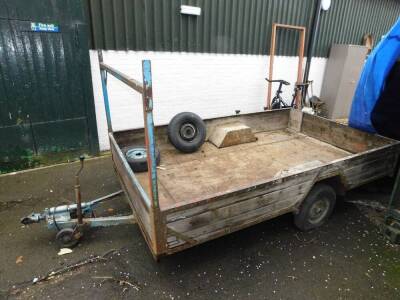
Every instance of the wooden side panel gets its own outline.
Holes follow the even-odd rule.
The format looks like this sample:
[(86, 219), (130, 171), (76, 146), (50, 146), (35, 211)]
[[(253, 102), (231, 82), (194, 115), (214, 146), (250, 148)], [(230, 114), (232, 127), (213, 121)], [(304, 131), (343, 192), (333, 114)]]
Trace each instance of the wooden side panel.
[(110, 145), (115, 169), (121, 184), (126, 194), (129, 203), (136, 217), (146, 241), (153, 252), (155, 242), (153, 226), (149, 199), (141, 187), (139, 182), (132, 171), (114, 138), (112, 134), (109, 134), (110, 140)]
[(265, 132), (269, 131), (285, 129), (288, 127), (289, 119), (290, 109), (286, 109), (282, 110), (266, 111), (264, 112), (244, 115), (240, 115), (208, 120), (205, 121), (207, 128), (207, 138), (211, 135), (215, 128), (221, 125), (235, 123), (240, 123), (251, 128), (253, 132)]
[[(254, 133), (284, 129), (288, 127), (290, 109), (268, 111), (257, 113), (238, 115), (206, 120), (205, 121), (207, 129), (207, 139), (215, 128), (220, 125), (225, 124), (235, 123), (239, 122), (251, 128)], [(116, 140), (121, 147), (137, 143), (144, 144), (144, 133), (143, 129), (136, 129), (127, 131), (115, 132), (114, 135)], [(155, 129), (156, 140), (159, 147), (165, 144), (169, 144), (167, 133), (167, 125), (162, 126), (157, 126)]]
[(303, 200), (312, 186), (318, 174), (319, 168), (279, 179), (262, 185), (226, 196), (214, 202), (208, 203), (189, 209), (172, 213), (167, 216), (168, 239), (167, 237), (168, 252), (172, 253), (194, 245), (266, 220), (287, 212), (295, 210), (296, 205)]
[(353, 156), (353, 157), (342, 159), (329, 165), (324, 166), (321, 170), (318, 178), (321, 179), (328, 178), (334, 176), (339, 175), (346, 189), (351, 189), (361, 185), (386, 176), (390, 176), (394, 174), (400, 151), (400, 146), (397, 142), (397, 144), (384, 147), (377, 149), (371, 150), (365, 153)]
[(364, 132), (332, 121), (305, 113), (303, 115), (301, 132), (311, 137), (315, 138), (352, 153), (358, 153), (389, 144), (394, 141), (382, 137)]

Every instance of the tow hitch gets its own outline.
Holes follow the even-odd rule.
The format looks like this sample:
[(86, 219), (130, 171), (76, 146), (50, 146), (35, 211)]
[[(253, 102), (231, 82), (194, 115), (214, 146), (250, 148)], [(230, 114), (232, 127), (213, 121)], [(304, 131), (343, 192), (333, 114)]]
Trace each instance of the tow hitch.
[(52, 230), (57, 230), (56, 239), (60, 247), (74, 247), (79, 241), (83, 235), (83, 229), (86, 227), (104, 227), (125, 224), (131, 224), (135, 223), (135, 219), (133, 215), (123, 216), (95, 217), (94, 208), (101, 203), (108, 201), (118, 196), (124, 192), (121, 190), (97, 199), (86, 202), (81, 202), (80, 181), (80, 173), (82, 172), (84, 165), (84, 157), (80, 156), (80, 168), (75, 176), (75, 197), (76, 203), (69, 205), (62, 205), (45, 209), (42, 213), (33, 213), (21, 219), (21, 223), (26, 225), (43, 222), (47, 222), (47, 227)]

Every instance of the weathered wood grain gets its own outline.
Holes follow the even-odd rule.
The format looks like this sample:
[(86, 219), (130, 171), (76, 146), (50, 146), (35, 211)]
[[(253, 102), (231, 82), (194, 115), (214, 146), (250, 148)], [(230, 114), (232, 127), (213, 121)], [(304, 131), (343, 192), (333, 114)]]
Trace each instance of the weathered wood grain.
[(314, 116), (304, 113), (302, 121), (301, 132), (309, 136), (330, 144), (334, 146), (353, 153), (358, 153), (382, 146), (392, 142), (391, 141), (382, 137), (364, 132), (330, 120)]
[(115, 169), (122, 187), (124, 190), (131, 208), (135, 213), (138, 223), (149, 247), (153, 250), (155, 241), (153, 232), (154, 232), (153, 224), (151, 216), (152, 214), (149, 200), (147, 196), (129, 166), (126, 160), (112, 134), (111, 132), (109, 135), (111, 151)]
[(249, 127), (240, 123), (234, 123), (230, 124), (217, 126), (211, 134), (208, 140), (218, 148), (223, 148), (241, 144), (246, 143), (255, 142), (257, 139), (252, 131), (253, 130)]
[(300, 110), (295, 109), (291, 109), (290, 111), (289, 126), (288, 124), (289, 129), (291, 129), (298, 132), (301, 130), (303, 114)]
[[(216, 127), (225, 124), (239, 122), (251, 128), (254, 133), (286, 129), (288, 126), (290, 109), (284, 109), (282, 110), (266, 111), (264, 112), (231, 116), (219, 118), (204, 120), (207, 130), (207, 139)], [(144, 144), (144, 130), (142, 128), (137, 129), (114, 132), (114, 136), (119, 146), (122, 148), (132, 144)], [(159, 147), (163, 148), (165, 144), (169, 144), (167, 133), (167, 125), (162, 125), (155, 128), (156, 141)]]

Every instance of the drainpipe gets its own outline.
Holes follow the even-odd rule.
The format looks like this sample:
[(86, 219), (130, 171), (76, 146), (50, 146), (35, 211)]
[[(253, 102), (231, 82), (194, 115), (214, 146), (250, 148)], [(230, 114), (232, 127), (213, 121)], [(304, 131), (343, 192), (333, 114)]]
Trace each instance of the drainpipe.
[[(316, 4), (314, 9), (312, 22), (309, 39), (307, 47), (307, 58), (304, 75), (303, 79), (303, 83), (307, 83), (309, 79), (309, 75), (311, 63), (311, 60), (313, 55), (316, 42), (316, 39), (319, 27), (320, 19), (322, 10), (326, 11), (330, 8), (331, 0), (316, 0)], [(302, 99), (302, 103), (304, 103), (307, 94), (308, 86), (306, 85), (303, 91)]]
[(306, 83), (308, 82), (310, 68), (312, 56), (314, 51), (316, 39), (316, 34), (318, 30), (320, 20), (321, 10), (322, 0), (316, 0), (316, 5), (313, 14), (312, 24), (310, 32), (310, 35), (307, 47), (307, 59), (305, 69), (303, 82)]

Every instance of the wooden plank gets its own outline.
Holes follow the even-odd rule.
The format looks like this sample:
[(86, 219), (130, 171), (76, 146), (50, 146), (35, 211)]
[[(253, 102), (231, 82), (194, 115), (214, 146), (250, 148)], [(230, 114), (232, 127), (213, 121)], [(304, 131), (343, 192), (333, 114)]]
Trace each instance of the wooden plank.
[(380, 151), (374, 155), (365, 156), (363, 160), (359, 160), (358, 163), (355, 161), (351, 161), (347, 162), (347, 167), (343, 171), (343, 176), (349, 189), (356, 187), (376, 179), (392, 174), (395, 167), (397, 159), (396, 154), (391, 151)]
[(135, 213), (137, 219), (143, 234), (151, 249), (153, 249), (153, 245), (154, 241), (152, 224), (151, 219), (150, 202), (140, 185), (139, 181), (138, 181), (127, 163), (125, 158), (111, 133), (109, 134), (111, 151), (115, 169), (119, 179), (128, 199), (128, 202)]
[(215, 210), (219, 208), (258, 197), (271, 193), (286, 189), (294, 185), (302, 184), (311, 181), (315, 175), (315, 170), (310, 170), (308, 171), (304, 170), (301, 174), (294, 174), (282, 178), (278, 178), (272, 181), (263, 184), (257, 185), (256, 184), (252, 187), (239, 191), (231, 193), (227, 193), (218, 197), (217, 201), (210, 201), (202, 202), (201, 205), (190, 208), (190, 207), (185, 208), (181, 207), (177, 212), (171, 211), (167, 214), (166, 221), (168, 224), (177, 220), (188, 218), (201, 214), (210, 210)]
[(179, 219), (175, 213), (175, 218), (167, 217), (170, 222), (166, 225), (175, 232), (179, 232), (180, 236), (168, 236), (168, 247), (187, 247), (185, 240), (196, 241), (194, 242), (199, 243), (211, 238), (222, 230), (223, 232), (228, 233), (232, 230), (237, 230), (256, 223), (255, 220), (259, 222), (267, 219), (278, 211), (293, 211), (306, 195), (313, 184), (318, 174), (318, 170), (309, 171), (309, 176), (305, 182), (301, 176), (294, 176), (295, 181), (303, 183), (294, 184), (294, 182), (278, 181), (274, 188), (271, 188), (272, 192), (260, 194), (251, 198), (245, 198), (235, 195), (230, 198), (205, 205), (202, 207), (203, 211), (195, 211), (197, 208), (181, 212)]
[(309, 136), (330, 144), (336, 147), (343, 149), (352, 153), (358, 153), (382, 146), (388, 144), (393, 143), (394, 141), (383, 137), (367, 133), (329, 120), (308, 114), (303, 114), (303, 118), (301, 132)]
[[(264, 221), (270, 219), (274, 216), (276, 216), (293, 211), (291, 207), (293, 201), (287, 200), (283, 200), (269, 206), (261, 207), (257, 209), (247, 212), (238, 216), (238, 217), (223, 221), (222, 226), (218, 224), (214, 224), (215, 226), (210, 230), (205, 230), (203, 234), (197, 236), (196, 238), (197, 244), (207, 240), (210, 240), (214, 235), (222, 230), (227, 234), (232, 232), (236, 230), (243, 229), (251, 225), (254, 225)], [(277, 212), (281, 212), (278, 215)]]
[(217, 147), (219, 148), (223, 148), (246, 143), (255, 142), (257, 139), (253, 133), (251, 128), (241, 123), (234, 123), (230, 124), (223, 125), (216, 127), (209, 137), (209, 141)]
[(209, 136), (217, 126), (234, 123), (241, 123), (246, 126), (250, 127), (254, 133), (269, 131), (280, 130), (287, 129), (289, 120), (290, 109), (285, 109), (281, 110), (267, 111), (259, 113), (247, 114), (232, 116), (214, 119), (207, 120), (205, 121), (207, 128), (207, 139)]
[(288, 127), (292, 130), (297, 131), (295, 132), (300, 132), (302, 123), (303, 113), (301, 110), (293, 109), (291, 109), (290, 114), (289, 123)]
[[(233, 232), (264, 221), (281, 214), (284, 212), (286, 213), (292, 211), (292, 200), (282, 200), (272, 204), (269, 206), (264, 206), (238, 215), (234, 217), (210, 223), (208, 226), (202, 227), (185, 233), (186, 239), (190, 239), (195, 240), (196, 245), (214, 238), (220, 234), (225, 235)], [(188, 245), (185, 248), (193, 246), (193, 244), (184, 243), (184, 241), (178, 239), (177, 243), (168, 244), (169, 247), (176, 247), (184, 244)]]
[(319, 179), (323, 179), (335, 176), (339, 176), (346, 189), (350, 189), (371, 181), (372, 180), (393, 174), (397, 163), (400, 150), (400, 145), (398, 143), (394, 145), (388, 145), (362, 153), (353, 155), (349, 157), (336, 160), (322, 167), (319, 175)]
[(204, 233), (219, 226), (223, 226), (230, 220), (241, 219), (241, 216), (245, 214), (265, 206), (282, 208), (295, 207), (299, 199), (302, 199), (303, 195), (308, 191), (308, 187), (312, 184), (312, 180), (295, 185), (294, 185), (284, 189), (280, 189), (271, 193), (265, 194), (242, 201), (237, 202), (233, 201), (235, 203), (214, 209), (210, 209), (203, 213), (187, 218), (168, 223), (167, 226), (175, 231), (191, 238), (196, 239), (196, 236)]
[[(233, 225), (228, 228), (222, 228), (211, 233), (206, 234), (198, 237), (196, 246), (197, 245), (217, 238), (251, 226), (273, 218), (289, 212), (292, 209), (281, 209), (283, 210), (278, 210), (269, 214), (263, 214), (250, 220), (250, 219), (244, 223), (237, 225)], [(192, 247), (192, 245), (188, 243), (184, 243), (179, 240), (171, 244), (169, 249), (167, 250), (167, 254), (171, 254), (179, 252), (188, 248)]]

